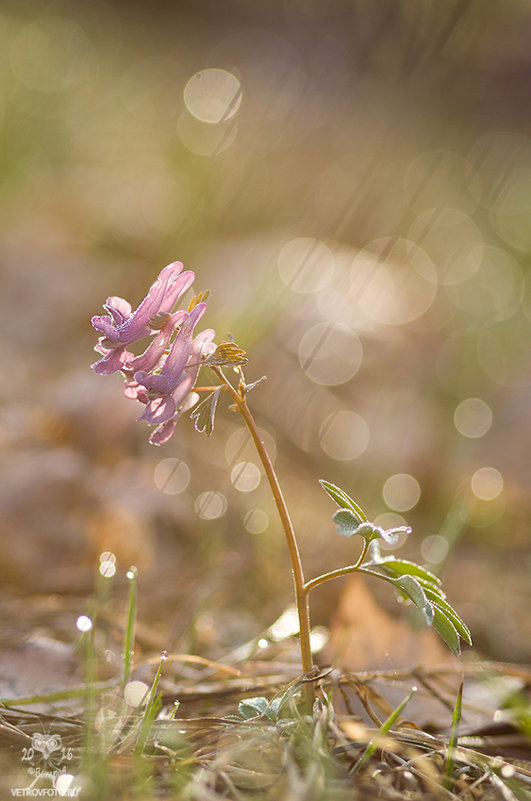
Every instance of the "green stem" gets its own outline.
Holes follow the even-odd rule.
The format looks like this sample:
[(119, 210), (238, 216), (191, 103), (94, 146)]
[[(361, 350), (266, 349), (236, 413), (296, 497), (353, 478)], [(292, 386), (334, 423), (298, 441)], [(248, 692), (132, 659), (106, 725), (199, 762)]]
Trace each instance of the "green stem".
[(353, 565), (349, 565), (335, 570), (325, 574), (320, 575), (304, 584), (304, 590), (306, 594), (319, 585), (331, 580), (359, 571), (361, 565), (365, 558), (369, 545), (365, 543), (361, 554), (357, 562)]
[[(248, 429), (261, 461), (273, 495), (282, 524), (291, 560), (299, 625), (299, 636), (302, 670), (303, 674), (309, 673), (313, 667), (310, 638), (310, 621), (308, 595), (306, 591), (301, 559), (292, 522), (272, 463), (248, 406), (244, 395), (239, 393), (226, 378), (219, 367), (211, 366), (213, 370), (231, 396)], [(313, 690), (310, 683), (304, 684), (305, 702), (310, 708), (313, 703)]]

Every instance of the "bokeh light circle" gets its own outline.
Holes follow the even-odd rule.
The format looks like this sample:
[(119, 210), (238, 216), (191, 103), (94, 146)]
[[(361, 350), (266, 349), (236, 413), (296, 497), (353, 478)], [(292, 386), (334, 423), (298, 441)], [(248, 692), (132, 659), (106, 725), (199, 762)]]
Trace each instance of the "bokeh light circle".
[(226, 512), (227, 508), (227, 499), (221, 492), (217, 491), (211, 490), (199, 494), (196, 499), (194, 508), (198, 516), (205, 520), (213, 520), (223, 516)]
[(166, 495), (174, 495), (182, 493), (188, 486), (190, 481), (191, 475), (189, 467), (183, 460), (176, 458), (167, 458), (160, 461), (156, 466), (154, 472), (154, 482), (157, 488)]
[(499, 470), (493, 467), (485, 466), (476, 470), (471, 479), (471, 487), (474, 494), (477, 498), (486, 501), (491, 501), (497, 498), (502, 493), (504, 486), (503, 477)]
[(420, 547), (421, 554), (424, 560), (430, 564), (437, 564), (443, 562), (447, 557), (449, 550), (449, 544), (447, 540), (440, 535), (431, 535), (424, 538)]
[(93, 622), (91, 618), (85, 615), (80, 615), (76, 621), (76, 626), (79, 631), (83, 633), (87, 633), (91, 630), (93, 626)]
[(247, 531), (253, 534), (261, 534), (269, 527), (269, 516), (264, 510), (257, 508), (248, 511), (244, 518), (244, 525)]
[(343, 409), (328, 415), (323, 422), (319, 433), (321, 449), (330, 457), (339, 461), (347, 461), (355, 459), (366, 451), (369, 441), (369, 428), (365, 420), (354, 411)]
[(190, 114), (198, 120), (205, 123), (216, 124), (231, 118), (239, 109), (242, 97), (240, 81), (231, 73), (224, 69), (213, 68), (200, 71), (194, 74), (187, 83), (184, 90), (184, 99), (186, 107)]
[(138, 680), (132, 680), (125, 685), (124, 690), (124, 699), (126, 704), (131, 707), (135, 708), (146, 704), (150, 693), (150, 686), (145, 682)]
[(386, 481), (384, 485), (382, 494), (385, 502), (390, 508), (400, 512), (407, 511), (413, 508), (419, 502), (421, 491), (419, 483), (412, 475), (405, 473), (398, 473), (389, 477)]
[(496, 319), (502, 319), (512, 314), (522, 302), (524, 291), (524, 281), (522, 272), (516, 260), (505, 251), (499, 248), (490, 246), (481, 248), (472, 248), (471, 255), (476, 250), (481, 254), (480, 267), (476, 274), (469, 276), (460, 283), (444, 287), (446, 293), (456, 307), (469, 314), (482, 315), (494, 315)]
[(491, 408), (484, 400), (477, 398), (467, 398), (459, 403), (454, 412), (454, 424), (459, 433), (468, 438), (478, 438), (484, 436), (491, 428), (493, 417)]
[(409, 238), (415, 242), (422, 242), (422, 247), (433, 261), (436, 266), (439, 283), (447, 285), (458, 284), (476, 273), (481, 265), (483, 253), (483, 237), (476, 223), (467, 215), (459, 209), (437, 206), (420, 213), (409, 230)]
[(361, 341), (355, 331), (348, 326), (330, 321), (318, 323), (307, 330), (300, 340), (298, 352), (300, 365), (310, 379), (318, 384), (333, 386), (345, 383), (357, 373), (361, 365), (363, 352)]
[(333, 275), (335, 267), (335, 261), (333, 253), (323, 242), (310, 238), (302, 237), (291, 240), (282, 247), (278, 257), (278, 268), (282, 281), (295, 292), (307, 294), (317, 292), (329, 283)]
[(405, 239), (381, 238), (372, 242), (368, 247), (358, 253), (353, 261), (351, 269), (351, 281), (353, 301), (368, 318), (382, 324), (391, 325), (402, 325), (417, 319), (430, 308), (435, 298), (437, 287), (437, 274), (432, 261), (425, 251), (413, 242)]
[(242, 461), (235, 464), (231, 471), (231, 481), (235, 489), (241, 492), (250, 492), (257, 488), (261, 479), (261, 474), (259, 468), (255, 463), (248, 461)]

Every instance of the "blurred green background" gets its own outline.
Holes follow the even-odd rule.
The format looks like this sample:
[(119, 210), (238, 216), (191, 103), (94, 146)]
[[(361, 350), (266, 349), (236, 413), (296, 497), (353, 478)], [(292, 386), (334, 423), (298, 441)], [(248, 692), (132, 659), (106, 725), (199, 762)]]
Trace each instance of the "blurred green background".
[[(119, 377), (100, 378), (89, 369), (96, 339), (89, 322), (109, 294), (125, 297), (136, 306), (164, 264), (178, 259), (197, 274), (195, 290), (211, 289), (206, 325), (216, 328), (219, 342), (230, 332), (249, 355), (248, 381), (268, 376), (249, 398), (273, 455), (301, 541), (308, 576), (353, 560), (353, 543), (338, 540), (330, 521), (331, 505), (316, 483), (321, 476), (344, 487), (382, 525), (409, 522), (415, 532), (401, 551), (443, 572), (451, 600), (470, 624), (480, 654), (523, 662), (531, 658), (530, 587), (531, 291), (529, 272), (531, 245), (531, 7), (523, 0), (490, 1), (371, 0), (153, 3), (18, 2), (4, 3), (0, 15), (1, 257), (2, 450), (0, 591), (6, 603), (16, 599), (49, 598), (47, 626), (73, 628), (69, 608), (91, 590), (99, 553), (110, 550), (118, 557), (118, 583), (131, 562), (141, 571), (141, 618), (181, 647), (222, 648), (256, 634), (292, 601), (286, 548), (269, 493), (236, 417), (222, 403), (214, 435), (208, 441), (183, 420), (172, 442), (160, 449), (149, 446), (137, 406), (122, 397)], [(337, 584), (315, 596), (314, 619), (328, 625), (342, 587)], [(11, 631), (35, 625), (29, 601)]]

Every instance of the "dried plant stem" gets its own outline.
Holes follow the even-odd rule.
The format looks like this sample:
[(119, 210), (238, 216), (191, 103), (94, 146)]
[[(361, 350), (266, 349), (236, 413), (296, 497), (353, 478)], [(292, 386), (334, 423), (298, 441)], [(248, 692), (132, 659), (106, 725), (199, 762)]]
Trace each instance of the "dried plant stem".
[[(261, 437), (254, 419), (246, 401), (245, 395), (238, 392), (227, 379), (219, 367), (211, 367), (233, 399), (237, 410), (243, 418), (260, 458), (274, 498), (283, 528), (291, 560), (299, 625), (299, 636), (302, 670), (303, 674), (307, 674), (313, 667), (310, 639), (310, 621), (308, 595), (305, 584), (300, 554), (292, 522), (272, 463)], [(313, 691), (312, 686), (309, 682), (304, 685), (304, 699), (310, 710), (313, 703)]]

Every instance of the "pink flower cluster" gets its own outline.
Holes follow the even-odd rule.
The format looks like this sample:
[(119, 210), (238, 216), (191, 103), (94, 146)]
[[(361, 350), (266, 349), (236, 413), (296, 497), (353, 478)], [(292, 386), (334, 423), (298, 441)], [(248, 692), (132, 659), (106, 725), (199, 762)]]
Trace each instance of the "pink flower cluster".
[[(179, 262), (173, 262), (164, 268), (137, 309), (133, 312), (130, 304), (122, 298), (109, 297), (104, 307), (110, 314), (91, 318), (93, 327), (102, 334), (95, 348), (103, 357), (91, 366), (100, 376), (121, 371), (125, 378), (124, 394), (129, 398), (138, 400), (146, 407), (140, 418), (156, 427), (150, 437), (150, 442), (157, 445), (165, 443), (173, 434), (179, 417), (194, 406), (199, 397), (193, 391), (203, 356), (214, 349), (213, 340), (216, 333), (211, 329), (206, 329), (194, 337), (194, 328), (206, 310), (206, 303), (200, 302), (187, 311), (182, 310), (172, 311), (179, 298), (189, 289), (195, 277), (192, 271), (182, 272), (184, 266)], [(127, 347), (148, 337), (153, 337), (144, 352), (136, 357)]]

